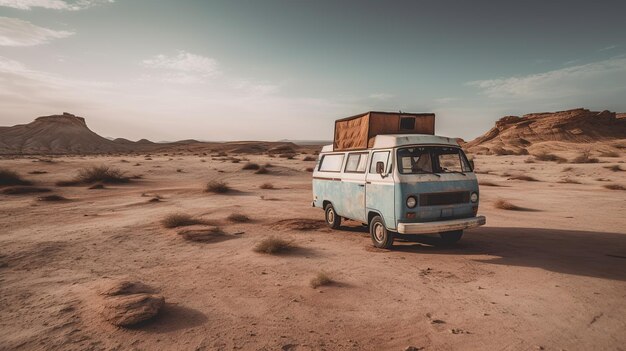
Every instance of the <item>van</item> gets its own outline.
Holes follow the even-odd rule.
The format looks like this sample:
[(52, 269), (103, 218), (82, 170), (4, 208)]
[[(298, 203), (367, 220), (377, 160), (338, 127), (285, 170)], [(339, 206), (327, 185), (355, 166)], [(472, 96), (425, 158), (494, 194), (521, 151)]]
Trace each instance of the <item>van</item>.
[(444, 242), (453, 243), (461, 239), (464, 230), (484, 225), (487, 218), (477, 215), (479, 203), (479, 187), (472, 165), (455, 139), (427, 134), (386, 134), (367, 137), (372, 139), (365, 149), (337, 150), (335, 144), (322, 147), (313, 175), (313, 206), (324, 210), (326, 223), (333, 229), (338, 229), (343, 218), (360, 222), (368, 226), (373, 245), (379, 248), (391, 248), (395, 238), (417, 234), (438, 233)]

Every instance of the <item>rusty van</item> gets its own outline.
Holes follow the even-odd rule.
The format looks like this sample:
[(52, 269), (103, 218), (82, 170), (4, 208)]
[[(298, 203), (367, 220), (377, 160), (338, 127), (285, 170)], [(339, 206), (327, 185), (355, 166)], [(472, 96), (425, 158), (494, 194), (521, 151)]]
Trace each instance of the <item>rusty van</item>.
[(464, 230), (484, 225), (486, 221), (485, 216), (477, 216), (479, 201), (479, 187), (472, 165), (455, 139), (434, 135), (434, 114), (397, 113), (372, 111), (336, 121), (334, 143), (322, 148), (313, 175), (313, 206), (324, 210), (326, 223), (332, 228), (339, 228), (342, 218), (361, 222), (368, 226), (373, 245), (380, 248), (391, 248), (395, 239), (403, 235), (438, 233), (444, 242), (453, 243), (461, 239)]

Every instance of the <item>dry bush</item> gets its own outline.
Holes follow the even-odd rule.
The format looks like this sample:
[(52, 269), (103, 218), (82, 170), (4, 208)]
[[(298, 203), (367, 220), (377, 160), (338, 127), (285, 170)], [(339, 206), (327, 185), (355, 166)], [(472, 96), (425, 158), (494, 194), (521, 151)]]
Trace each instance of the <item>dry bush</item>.
[(213, 181), (208, 182), (205, 188), (205, 192), (216, 193), (226, 193), (232, 190), (225, 182), (221, 181), (211, 180)]
[(215, 227), (207, 229), (202, 229), (182, 230), (177, 233), (186, 240), (196, 242), (206, 242), (217, 241), (222, 240), (227, 237), (226, 235), (220, 227)]
[(251, 221), (251, 218), (246, 215), (237, 213), (230, 214), (227, 218), (229, 221), (239, 223), (246, 223)]
[(56, 183), (59, 186), (69, 186), (81, 184), (106, 183), (126, 183), (130, 182), (131, 178), (124, 175), (124, 173), (120, 170), (103, 165), (101, 166), (92, 166), (94, 167), (80, 169), (77, 176), (73, 180), (65, 181), (60, 181)]
[(31, 185), (31, 182), (22, 178), (17, 172), (4, 168), (0, 168), (0, 186), (13, 185)]
[(260, 189), (267, 189), (265, 190), (275, 189), (273, 185), (274, 184), (268, 183), (264, 183), (260, 185)]
[(515, 205), (508, 201), (503, 199), (499, 199), (495, 201), (494, 206), (499, 209), (517, 211), (523, 211), (528, 210), (528, 209)]
[(479, 181), (479, 185), (484, 186), (500, 187), (501, 185), (498, 184), (490, 181)]
[(564, 158), (547, 152), (542, 152), (535, 155), (534, 156), (536, 160), (543, 161), (557, 162), (562, 163), (568, 161)]
[(315, 289), (321, 286), (327, 286), (332, 284), (335, 283), (335, 282), (326, 271), (321, 271), (317, 273), (317, 275), (313, 278), (312, 278), (310, 282), (310, 286)]
[(200, 224), (205, 224), (205, 221), (193, 217), (187, 214), (175, 213), (176, 214), (171, 214), (165, 217), (161, 222), (162, 225), (167, 228), (174, 228), (178, 227), (195, 225)]
[(604, 185), (604, 188), (611, 190), (626, 190), (626, 187), (623, 186), (619, 184), (608, 184)]
[(304, 170), (308, 172), (312, 172), (314, 171), (314, 167), (308, 167)]
[(269, 171), (266, 167), (262, 166), (257, 170), (256, 169), (255, 174), (265, 174), (269, 173)]
[(625, 171), (619, 166), (621, 165), (611, 165), (613, 166), (609, 166), (603, 167), (610, 170), (614, 172)]
[(256, 170), (260, 169), (260, 166), (257, 164), (256, 163), (248, 162), (242, 168), (242, 170)]
[(279, 238), (273, 236), (264, 239), (257, 244), (253, 249), (255, 252), (269, 254), (278, 254), (285, 253), (297, 248), (292, 242)]
[(37, 175), (43, 174), (47, 174), (49, 172), (45, 171), (36, 170), (34, 171), (28, 172), (28, 174)]
[(570, 184), (581, 184), (581, 182), (574, 179), (569, 178), (565, 178), (561, 180), (560, 179), (559, 183)]
[(583, 152), (572, 161), (574, 163), (598, 163), (599, 161), (599, 159), (591, 157), (590, 156), (590, 151), (587, 151)]
[(37, 187), (25, 186), (15, 186), (13, 187), (5, 188), (2, 190), (2, 194), (9, 195), (19, 195), (23, 194), (38, 193), (49, 192), (52, 190), (48, 188)]
[(303, 159), (303, 161), (315, 161), (317, 160), (316, 157), (312, 156), (305, 156)]
[(55, 202), (68, 200), (68, 199), (62, 196), (54, 194), (51, 195), (41, 196), (37, 198), (38, 201)]
[(604, 151), (600, 153), (601, 158), (602, 157), (612, 157), (610, 158), (620, 157), (619, 153), (614, 151)]
[(509, 178), (509, 180), (514, 180), (531, 181), (537, 181), (539, 180), (535, 178), (527, 175), (514, 175)]

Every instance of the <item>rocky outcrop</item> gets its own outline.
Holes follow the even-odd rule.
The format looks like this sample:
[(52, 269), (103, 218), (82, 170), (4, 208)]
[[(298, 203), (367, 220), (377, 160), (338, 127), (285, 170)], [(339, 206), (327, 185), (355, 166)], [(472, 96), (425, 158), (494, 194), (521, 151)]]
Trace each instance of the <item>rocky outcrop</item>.
[(626, 139), (626, 119), (619, 119), (614, 112), (607, 111), (597, 112), (580, 108), (566, 111), (527, 114), (522, 117), (514, 116), (506, 116), (497, 121), (494, 127), (483, 135), (465, 144), (464, 148), (470, 152), (478, 153), (515, 154), (528, 154), (527, 148), (537, 143), (548, 142), (588, 143), (621, 139)]
[(100, 312), (104, 319), (114, 325), (119, 326), (131, 326), (148, 320), (156, 316), (164, 304), (164, 297), (160, 295), (155, 294), (154, 290), (148, 286), (139, 282), (123, 281), (120, 281), (111, 283), (103, 289), (100, 294), (103, 298), (102, 308)]

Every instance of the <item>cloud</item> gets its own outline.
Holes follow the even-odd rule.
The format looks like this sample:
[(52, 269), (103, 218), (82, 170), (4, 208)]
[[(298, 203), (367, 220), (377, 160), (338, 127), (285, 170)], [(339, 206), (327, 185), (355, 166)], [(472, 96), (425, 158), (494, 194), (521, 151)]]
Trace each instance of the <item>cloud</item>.
[(30, 10), (34, 8), (41, 8), (59, 10), (66, 10), (75, 11), (84, 9), (101, 4), (112, 3), (116, 0), (79, 0), (68, 2), (61, 0), (0, 0), (0, 6), (8, 7), (23, 10)]
[(65, 38), (74, 34), (73, 32), (67, 31), (59, 31), (37, 26), (29, 22), (14, 18), (0, 17), (0, 46), (33, 46), (43, 44), (55, 39)]
[(218, 63), (215, 59), (194, 54), (184, 51), (179, 51), (176, 56), (157, 55), (149, 59), (143, 60), (143, 66), (154, 69), (164, 69), (174, 71), (194, 73), (206, 76), (211, 76), (219, 74)]
[(612, 45), (605, 47), (598, 50), (599, 51), (606, 51), (615, 49), (619, 46), (617, 45)]
[(626, 58), (614, 58), (612, 59), (581, 65), (573, 66), (542, 73), (514, 77), (472, 81), (465, 84), (479, 88), (489, 97), (494, 98), (542, 99), (551, 98), (560, 98), (584, 95), (585, 96), (597, 95), (601, 93), (611, 94), (624, 89), (623, 83), (626, 79)]

